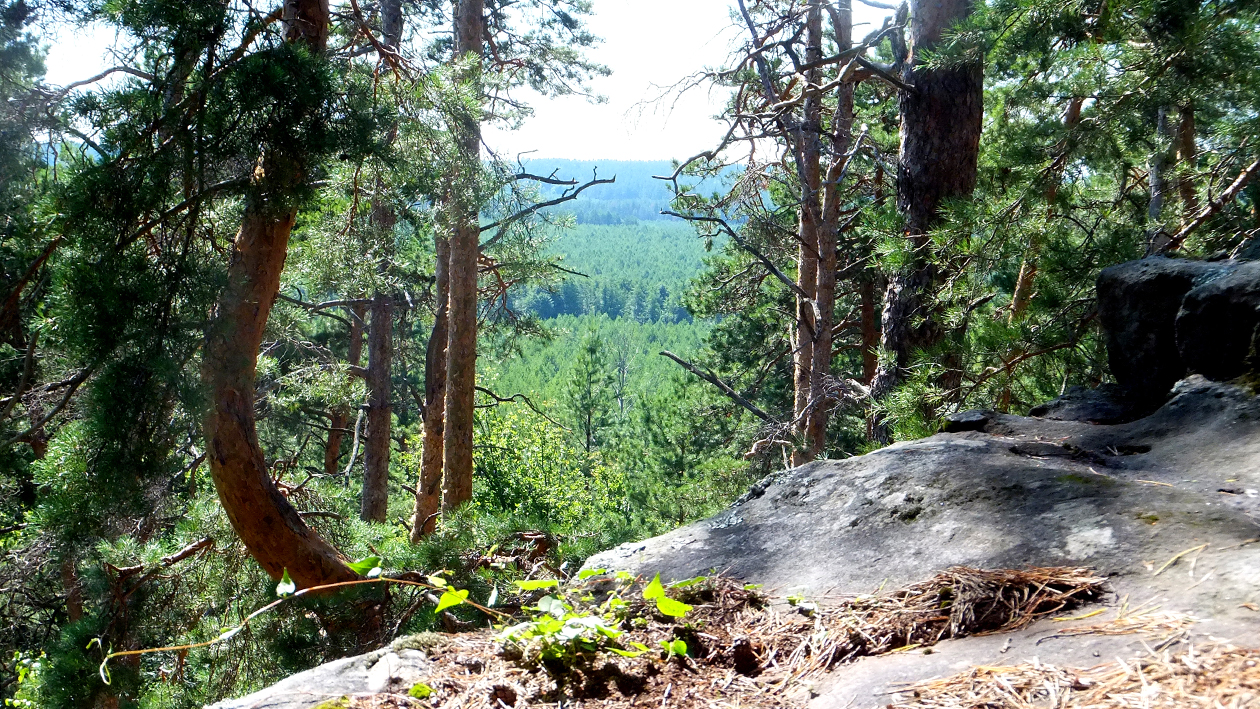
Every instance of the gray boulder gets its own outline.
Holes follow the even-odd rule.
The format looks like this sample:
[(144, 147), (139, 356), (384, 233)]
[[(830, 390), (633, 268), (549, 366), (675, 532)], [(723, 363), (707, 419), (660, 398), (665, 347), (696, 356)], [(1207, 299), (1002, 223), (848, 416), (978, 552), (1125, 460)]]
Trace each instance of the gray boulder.
[(1235, 268), (1236, 262), (1205, 262), (1168, 258), (1160, 256), (1119, 264), (1103, 270), (1097, 280), (1098, 314), (1106, 334), (1109, 362), (1113, 376), (1135, 399), (1156, 403), (1162, 401), (1170, 388), (1188, 372), (1178, 347), (1176, 321), (1183, 300), (1192, 289), (1221, 276)]
[(1182, 300), (1180, 310), (1176, 317), (1176, 339), (1180, 359), (1188, 371), (1198, 373), (1214, 380), (1229, 380), (1257, 370), (1255, 357), (1257, 341), (1257, 326), (1260, 322), (1260, 261), (1239, 264), (1211, 280), (1190, 290)]

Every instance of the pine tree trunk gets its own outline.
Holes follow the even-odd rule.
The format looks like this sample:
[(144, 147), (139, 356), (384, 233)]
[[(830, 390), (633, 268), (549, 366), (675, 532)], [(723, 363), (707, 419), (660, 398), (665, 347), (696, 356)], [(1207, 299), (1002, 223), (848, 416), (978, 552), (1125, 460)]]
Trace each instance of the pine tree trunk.
[[(328, 440), (325, 447), (324, 466), (325, 475), (335, 477), (341, 473), (339, 463), (342, 445), (350, 422), (348, 407), (339, 407), (332, 412)], [(364, 309), (361, 305), (355, 305), (348, 308), (351, 320), (347, 362), (352, 367), (359, 367), (361, 362)]]
[(449, 241), (439, 234), (435, 239), (435, 300), (437, 305), (434, 324), (427, 347), (425, 377), (425, 409), (423, 413), (423, 427), (424, 433), (420, 472), (410, 541), (416, 543), (435, 531), (442, 493), (445, 409), (447, 365), (449, 280), (448, 271), (450, 254)]
[[(916, 0), (911, 10), (909, 68), (905, 77), (914, 90), (901, 91), (901, 145), (898, 169), (898, 208), (902, 215), (911, 256), (908, 265), (889, 276), (883, 315), (882, 347), (890, 357), (881, 364), (872, 386), (872, 396), (879, 400), (888, 396), (903, 381), (913, 353), (938, 345), (945, 335), (932, 299), (939, 275), (933, 262), (928, 233), (938, 220), (942, 201), (972, 194), (977, 180), (978, 149), (983, 115), (982, 66), (975, 64), (952, 68), (927, 68), (919, 65), (924, 51), (932, 48), (951, 24), (966, 17), (972, 9), (972, 0)], [(884, 421), (877, 421), (873, 432), (878, 440), (888, 441), (889, 431)]]
[[(241, 227), (232, 247), (226, 285), (212, 317), (203, 354), (202, 377), (211, 405), (203, 424), (211, 473), (227, 517), (251, 554), (270, 576), (278, 579), (286, 569), (300, 588), (359, 578), (337, 551), (310, 529), (274, 484), (258, 442), (254, 410), (256, 361), (264, 329), (278, 289), (297, 208), (289, 206), (291, 193), (306, 179), (304, 165), (266, 155), (260, 162), (260, 183), (254, 187), (258, 192), (246, 201)], [(323, 51), (328, 34), (328, 0), (291, 0), (285, 5), (286, 41), (305, 43), (316, 51)]]
[[(450, 244), (448, 365), (444, 438), (444, 479), (443, 510), (453, 510), (472, 498), (474, 416), (475, 408), (479, 235), (477, 182), (480, 169), (480, 151), (481, 135), (479, 116), (465, 116), (456, 127), (457, 140), (461, 154), (457, 178), (453, 180), (452, 221), (455, 229)], [(456, 58), (469, 63), (461, 80), (470, 83), (476, 93), (480, 95), (484, 24), (484, 0), (459, 0), (455, 9)]]
[[(822, 99), (816, 93), (805, 99), (803, 119), (797, 127), (797, 140), (801, 186), (798, 235), (797, 284), (803, 294), (797, 297), (795, 342), (796, 348), (794, 375), (794, 419), (799, 433), (807, 439), (805, 447), (793, 452), (792, 465), (799, 465), (812, 459), (813, 447), (808, 441), (814, 354), (820, 326), (816, 316), (821, 208)], [(805, 58), (806, 63), (821, 60), (822, 14), (820, 0), (811, 0), (807, 16), (807, 43)], [(806, 73), (807, 83), (812, 86), (817, 85), (821, 70), (813, 69)]]
[(1183, 227), (1196, 217), (1200, 208), (1194, 182), (1194, 163), (1197, 153), (1194, 105), (1187, 105), (1181, 109), (1177, 138), (1178, 160), (1180, 164), (1180, 174), (1178, 178), (1178, 188), (1182, 203)]
[(369, 363), (366, 377), (369, 395), (364, 473), (360, 517), (364, 521), (384, 523), (387, 519), (389, 470), (392, 422), (391, 377), (393, 334), (393, 301), (390, 295), (378, 293), (373, 297), (369, 334)]
[[(816, 285), (818, 318), (812, 355), (810, 399), (814, 403), (809, 413), (806, 433), (811, 457), (817, 457), (825, 451), (827, 427), (830, 415), (827, 387), (833, 357), (834, 319), (840, 213), (842, 189), (840, 184), (846, 164), (846, 157), (852, 141), (853, 109), (853, 83), (844, 83), (837, 91), (837, 101), (831, 125), (831, 156), (822, 193), (822, 216), (818, 231), (818, 255)], [(852, 41), (851, 7), (846, 0), (842, 0), (833, 17), (837, 49), (842, 52), (850, 48)], [(819, 27), (818, 46), (821, 55), (821, 27)]]

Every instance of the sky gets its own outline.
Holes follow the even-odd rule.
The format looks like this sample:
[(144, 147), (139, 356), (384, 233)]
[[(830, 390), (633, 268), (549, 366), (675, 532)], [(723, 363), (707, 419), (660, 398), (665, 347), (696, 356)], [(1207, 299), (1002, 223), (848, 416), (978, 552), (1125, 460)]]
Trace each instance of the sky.
[[(486, 144), (504, 158), (529, 153), (529, 157), (616, 160), (656, 160), (685, 158), (713, 147), (722, 137), (723, 125), (715, 119), (727, 96), (703, 86), (681, 93), (664, 91), (705, 68), (723, 65), (741, 32), (730, 20), (731, 0), (593, 0), (594, 16), (589, 19), (589, 29), (604, 41), (590, 52), (591, 58), (609, 67), (613, 75), (592, 81), (592, 91), (609, 99), (599, 105), (577, 96), (548, 99), (538, 96), (526, 97), (536, 113), (514, 132), (492, 127), (485, 135)], [(66, 28), (51, 42), (47, 63), (47, 83), (61, 86), (93, 75), (111, 65), (107, 54), (115, 38), (111, 31), (99, 28), (76, 31)], [(855, 23), (879, 23), (883, 13), (854, 3)], [(871, 26), (858, 24), (853, 34), (863, 36)]]

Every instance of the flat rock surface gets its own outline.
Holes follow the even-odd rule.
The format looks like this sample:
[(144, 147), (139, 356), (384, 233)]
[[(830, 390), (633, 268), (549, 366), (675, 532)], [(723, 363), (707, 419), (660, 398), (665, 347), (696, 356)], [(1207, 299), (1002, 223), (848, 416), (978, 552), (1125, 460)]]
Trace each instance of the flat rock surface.
[[(936, 435), (845, 460), (815, 462), (771, 477), (725, 513), (649, 540), (623, 545), (591, 558), (585, 566), (660, 574), (672, 580), (718, 572), (765, 585), (774, 593), (818, 596), (861, 593), (913, 583), (954, 565), (994, 568), (1073, 565), (1089, 566), (1109, 576), (1118, 601), (1123, 597), (1198, 617), (1197, 632), (1260, 647), (1260, 613), (1243, 606), (1260, 602), (1260, 401), (1240, 389), (1194, 377), (1179, 383), (1171, 400), (1152, 415), (1126, 424), (1106, 425), (991, 414), (981, 430)], [(832, 673), (815, 702), (823, 706), (882, 707), (896, 684), (951, 673), (969, 665), (1034, 658), (1086, 667), (1130, 653), (1134, 637), (1058, 640), (995, 654), (1005, 639), (994, 636), (949, 641), (927, 655), (910, 654), (866, 659)], [(1012, 638), (1051, 634), (1053, 630), (1037, 624)]]

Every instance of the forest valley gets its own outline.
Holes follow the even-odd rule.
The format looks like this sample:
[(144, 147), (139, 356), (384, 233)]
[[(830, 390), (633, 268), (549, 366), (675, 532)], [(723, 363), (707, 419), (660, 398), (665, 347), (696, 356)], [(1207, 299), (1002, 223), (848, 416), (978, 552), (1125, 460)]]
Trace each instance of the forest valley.
[[(590, 81), (610, 71), (589, 59), (591, 0), (0, 0), (0, 694), (14, 707), (192, 707), (259, 687), (293, 672), (419, 631), (486, 623), (469, 602), (438, 612), (432, 588), (370, 583), (298, 598), (215, 647), (118, 658), (106, 685), (97, 671), (106, 653), (211, 641), (275, 599), (278, 581), (297, 590), (379, 576), (420, 582), (437, 574), (481, 605), (512, 605), (512, 580), (571, 576), (589, 554), (715, 513), (769, 472), (820, 458), (845, 457), (936, 431), (943, 415), (972, 407), (1019, 413), (1072, 387), (1110, 381), (1092, 290), (1100, 268), (1151, 254), (1223, 259), (1256, 248), (1260, 204), (1260, 3), (1253, 0), (962, 0), (856, 1), (888, 11), (881, 27), (854, 27), (849, 0), (731, 0), (730, 21), (741, 32), (723, 67), (697, 67), (674, 91), (722, 91), (726, 131), (676, 163), (606, 163), (509, 159), (483, 140), (484, 126), (517, 126), (530, 115), (529, 98), (591, 94)], [(115, 67), (61, 88), (43, 81), (43, 32), (101, 22), (118, 33)]]

